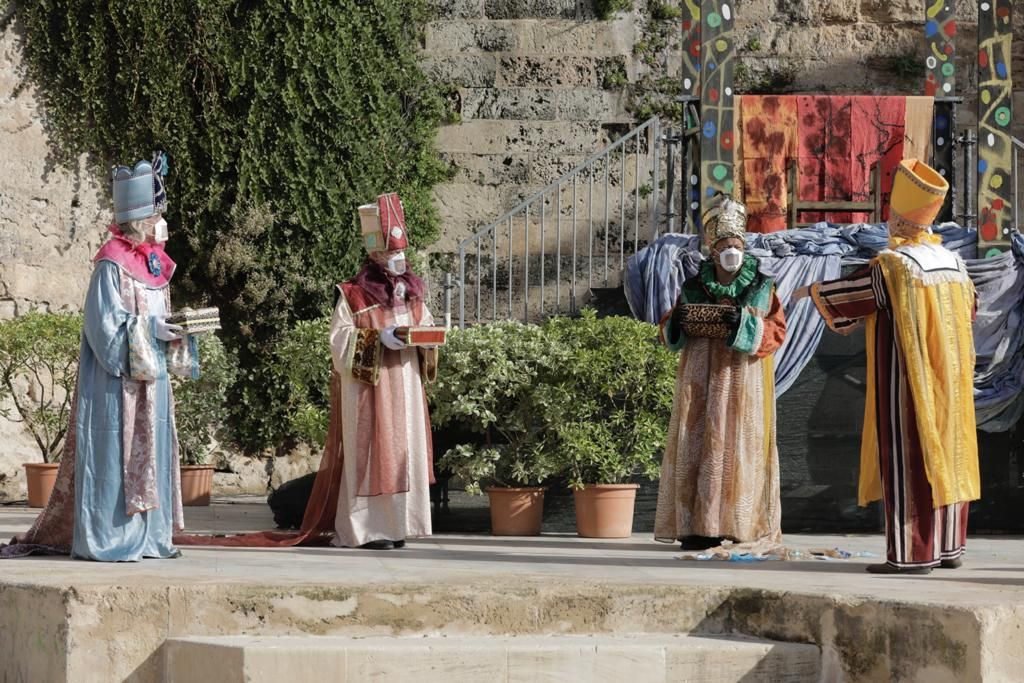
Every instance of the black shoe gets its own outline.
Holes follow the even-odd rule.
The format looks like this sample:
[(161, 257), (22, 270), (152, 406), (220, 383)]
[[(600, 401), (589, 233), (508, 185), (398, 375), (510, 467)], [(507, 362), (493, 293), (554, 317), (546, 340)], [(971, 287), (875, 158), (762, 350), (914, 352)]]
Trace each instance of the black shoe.
[(402, 548), (406, 545), (406, 541), (403, 539), (401, 540), (397, 540), (392, 542), (393, 546), (394, 549), (398, 549)]
[(722, 545), (722, 537), (710, 537), (704, 536), (692, 535), (684, 537), (680, 541), (682, 550), (693, 551), (704, 550)]
[(963, 563), (961, 557), (950, 559), (945, 559), (941, 560), (940, 565), (941, 568), (953, 569), (961, 567)]
[(394, 549), (395, 545), (392, 541), (385, 539), (379, 539), (381, 540), (376, 540), (360, 545), (359, 548), (373, 550), (387, 550)]
[(917, 575), (925, 575), (930, 574), (932, 567), (899, 567), (886, 563), (868, 565), (866, 569), (869, 573), (880, 574), (894, 574)]

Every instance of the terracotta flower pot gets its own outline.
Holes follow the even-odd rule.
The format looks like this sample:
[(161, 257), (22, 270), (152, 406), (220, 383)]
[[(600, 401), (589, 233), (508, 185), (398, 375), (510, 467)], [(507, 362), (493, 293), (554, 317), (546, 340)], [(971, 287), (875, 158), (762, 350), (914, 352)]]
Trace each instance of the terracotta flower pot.
[(631, 536), (636, 492), (639, 484), (596, 484), (586, 486), (581, 490), (574, 490), (577, 532), (579, 536), (593, 538), (623, 538)]
[(184, 465), (180, 466), (181, 474), (181, 488), (182, 504), (186, 506), (206, 506), (210, 504), (210, 500), (214, 468), (214, 465)]
[(60, 463), (24, 463), (28, 488), (28, 506), (34, 508), (44, 508), (47, 504), (55, 484)]
[(536, 487), (526, 488), (504, 488), (492, 487), (486, 489), (490, 500), (491, 527), (493, 536), (539, 536), (542, 520), (543, 506), (545, 489)]

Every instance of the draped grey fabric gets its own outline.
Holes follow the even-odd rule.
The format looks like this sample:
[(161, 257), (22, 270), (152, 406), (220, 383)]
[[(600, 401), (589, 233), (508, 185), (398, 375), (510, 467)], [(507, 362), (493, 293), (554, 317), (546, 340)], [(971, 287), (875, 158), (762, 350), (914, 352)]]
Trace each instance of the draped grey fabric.
[[(1004, 431), (1012, 427), (1024, 413), (1024, 235), (1014, 233), (1011, 251), (990, 259), (977, 259), (977, 231), (948, 224), (935, 227), (945, 246), (964, 258), (978, 292), (978, 317), (973, 329), (977, 356), (975, 371), (975, 402), (979, 429), (992, 432)], [(747, 238), (747, 252), (760, 258), (762, 271), (775, 279), (787, 320), (787, 341), (775, 355), (776, 395), (780, 396), (790, 387), (813, 356), (824, 331), (824, 322), (808, 299), (790, 302), (792, 291), (813, 282), (839, 277), (843, 266), (864, 264), (889, 243), (886, 224), (861, 224), (840, 226), (820, 223), (808, 228), (765, 234), (750, 234)], [(626, 269), (624, 287), (627, 300), (635, 317), (657, 324), (672, 307), (684, 280), (695, 275), (702, 257), (697, 236), (668, 233), (629, 259)]]

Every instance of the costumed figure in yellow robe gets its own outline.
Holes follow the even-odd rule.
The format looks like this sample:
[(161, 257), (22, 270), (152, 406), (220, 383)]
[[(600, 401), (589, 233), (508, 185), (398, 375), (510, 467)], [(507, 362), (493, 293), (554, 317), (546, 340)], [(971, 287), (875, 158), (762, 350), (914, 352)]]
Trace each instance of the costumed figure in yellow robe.
[(776, 418), (773, 355), (784, 341), (786, 329), (784, 315), (772, 280), (760, 272), (757, 259), (745, 253), (746, 210), (741, 204), (720, 194), (703, 218), (704, 242), (712, 257), (703, 261), (697, 276), (685, 281), (676, 304), (661, 322), (661, 337), (669, 348), (680, 351), (675, 397), (662, 467), (655, 523), (655, 539), (666, 542), (681, 541), (683, 549), (696, 550), (718, 546), (723, 538), (738, 542), (776, 542), (781, 539), (779, 465), (775, 431)]
[(868, 266), (846, 277), (800, 289), (794, 296), (810, 295), (830, 328), (845, 335), (867, 323), (867, 393), (862, 441), (859, 501), (862, 506), (879, 499), (884, 500), (887, 563), (869, 565), (868, 572), (926, 574), (934, 567), (959, 568), (966, 541), (968, 502), (980, 497), (973, 387), (975, 356), (972, 332), (975, 303), (975, 290), (961, 258), (944, 248), (930, 228), (943, 203), (949, 184), (933, 169), (918, 160), (907, 159), (897, 168), (891, 198), (888, 246)]

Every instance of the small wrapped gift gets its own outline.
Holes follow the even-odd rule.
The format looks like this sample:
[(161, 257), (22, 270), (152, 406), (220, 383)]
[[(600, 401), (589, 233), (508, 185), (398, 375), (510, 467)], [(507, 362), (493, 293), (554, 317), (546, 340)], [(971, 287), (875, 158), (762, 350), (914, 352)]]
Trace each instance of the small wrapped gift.
[(691, 338), (716, 338), (725, 339), (729, 337), (733, 330), (732, 326), (725, 321), (726, 314), (730, 311), (735, 310), (733, 306), (714, 304), (696, 304), (692, 303), (683, 305), (681, 312), (681, 328), (684, 335)]
[(168, 323), (182, 326), (184, 334), (200, 334), (214, 331), (221, 328), (218, 308), (214, 307), (195, 309), (187, 308), (174, 313), (167, 318)]
[(396, 336), (404, 341), (407, 345), (420, 347), (427, 346), (441, 346), (445, 344), (447, 328), (441, 326), (410, 326), (406, 327), (398, 327), (395, 331)]

